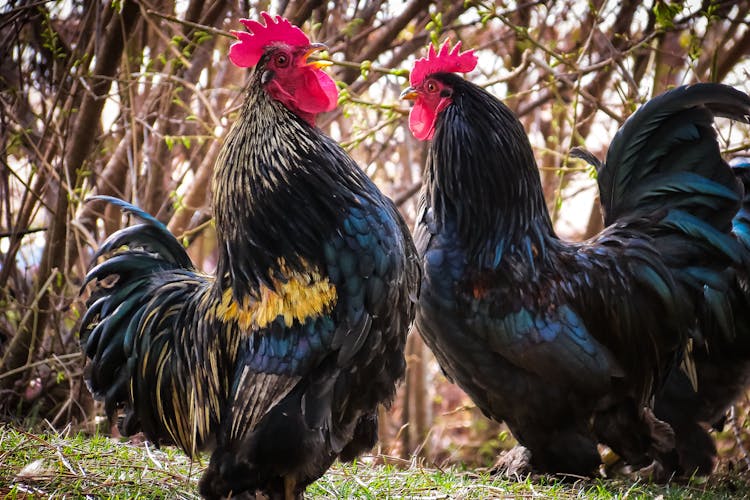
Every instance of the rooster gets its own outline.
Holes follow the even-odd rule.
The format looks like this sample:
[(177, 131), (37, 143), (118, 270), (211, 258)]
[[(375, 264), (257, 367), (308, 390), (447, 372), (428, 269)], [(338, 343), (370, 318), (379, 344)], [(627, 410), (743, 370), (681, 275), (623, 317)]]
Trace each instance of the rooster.
[(349, 461), (373, 446), (377, 438), (377, 405), (392, 401), (396, 382), (403, 376), (405, 335), (414, 316), (420, 272), (413, 241), (400, 213), (338, 144), (315, 127), (315, 116), (337, 106), (337, 87), (318, 62), (307, 62), (308, 55), (322, 48), (286, 19), (262, 13), (265, 23), (241, 19), (249, 32), (237, 32), (228, 56), (238, 67), (254, 67), (239, 116), (225, 140), (215, 168), (213, 191), (219, 254), (216, 276), (199, 273), (180, 244), (160, 221), (124, 201), (98, 196), (140, 219), (141, 223), (114, 233), (95, 254), (106, 259), (89, 270), (85, 283), (96, 281), (80, 330), (89, 362), (85, 378), (93, 394), (103, 400), (109, 417), (124, 409), (120, 430), (127, 436), (140, 430), (155, 443), (174, 443), (191, 456), (202, 450), (212, 450), (210, 462), (198, 486), (206, 498), (261, 494), (271, 498), (300, 498), (306, 486), (321, 476), (337, 457)]
[(556, 236), (545, 201), (532, 149), (520, 121), (499, 99), (457, 74), (473, 71), (478, 57), (446, 43), (439, 51), (431, 46), (427, 57), (416, 61), (402, 97), (414, 101), (408, 124), (417, 140), (430, 140), (415, 236), (424, 270), (415, 324), (450, 379), (458, 384), (488, 417), (505, 421), (520, 445), (497, 464), (508, 473), (536, 471), (594, 475), (602, 462), (596, 444), (607, 444), (635, 470), (659, 478), (665, 469), (660, 458), (674, 449), (674, 435), (669, 425), (654, 416), (650, 403), (656, 389), (673, 367), (682, 364), (692, 375), (690, 359), (685, 353), (691, 335), (696, 336), (694, 310), (704, 301), (704, 286), (719, 290), (726, 286), (725, 267), (740, 262), (742, 249), (730, 234), (732, 219), (739, 207), (742, 189), (720, 154), (713, 125), (715, 114), (747, 122), (750, 111), (750, 97), (718, 83), (677, 88), (649, 101), (624, 124), (613, 140), (597, 179), (608, 226), (596, 237), (580, 243), (564, 242)]
[[(714, 308), (708, 300), (699, 314), (699, 330), (704, 340), (696, 344), (693, 353), (697, 378), (697, 391), (692, 385), (686, 374), (680, 370), (673, 370), (656, 396), (654, 404), (655, 415), (670, 424), (674, 430), (676, 438), (676, 449), (671, 458), (673, 470), (685, 474), (710, 474), (718, 461), (716, 446), (707, 429), (712, 428), (719, 430), (723, 428), (728, 410), (750, 385), (750, 163), (741, 162), (731, 167), (744, 186), (743, 206), (733, 219), (733, 233), (743, 248), (743, 260), (739, 266), (731, 266), (725, 271), (729, 277), (729, 288), (716, 296), (708, 288), (709, 298), (714, 298)], [(723, 323), (719, 318), (726, 318)]]

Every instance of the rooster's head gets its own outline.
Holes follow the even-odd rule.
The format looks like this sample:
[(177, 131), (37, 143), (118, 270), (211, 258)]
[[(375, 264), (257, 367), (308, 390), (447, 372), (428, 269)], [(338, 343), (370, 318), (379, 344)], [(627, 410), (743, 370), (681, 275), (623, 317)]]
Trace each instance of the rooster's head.
[(232, 33), (239, 39), (230, 47), (229, 58), (237, 67), (254, 67), (260, 76), (260, 81), (270, 96), (313, 125), (316, 114), (334, 109), (337, 105), (338, 91), (334, 82), (321, 68), (325, 64), (319, 61), (308, 63), (307, 58), (312, 53), (325, 48), (323, 44), (310, 42), (308, 38), (299, 28), (280, 16), (273, 17), (264, 11), (262, 15), (265, 23), (241, 18), (240, 22), (247, 28), (248, 32), (238, 31)]
[(449, 40), (437, 51), (434, 45), (430, 45), (428, 56), (417, 60), (410, 74), (410, 86), (402, 92), (401, 98), (416, 101), (410, 113), (409, 125), (412, 132), (418, 140), (428, 140), (433, 137), (435, 130), (435, 123), (439, 113), (451, 103), (453, 93), (453, 89), (439, 78), (439, 74), (450, 73), (466, 73), (472, 71), (477, 63), (477, 56), (470, 50), (460, 53), (461, 42), (458, 42), (451, 51)]

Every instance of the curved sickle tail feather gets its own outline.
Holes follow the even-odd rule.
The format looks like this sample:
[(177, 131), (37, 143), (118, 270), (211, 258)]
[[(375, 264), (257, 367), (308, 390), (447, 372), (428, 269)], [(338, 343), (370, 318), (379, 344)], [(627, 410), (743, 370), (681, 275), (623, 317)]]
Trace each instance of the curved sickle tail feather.
[[(742, 187), (721, 155), (713, 126), (715, 116), (721, 116), (750, 124), (750, 96), (728, 86), (717, 84), (697, 84), (671, 90), (651, 100), (628, 119), (612, 141), (604, 164), (599, 170), (599, 184), (606, 225), (618, 221), (631, 221), (646, 217), (652, 219), (654, 214), (664, 214), (656, 224), (646, 230), (656, 241), (672, 268), (682, 268), (685, 280), (712, 280), (710, 270), (741, 261), (741, 249), (730, 233), (732, 221), (740, 206)], [(717, 255), (725, 259), (717, 264)]]
[[(127, 435), (143, 430), (154, 442), (166, 441), (175, 442), (191, 455), (207, 433), (211, 417), (219, 411), (216, 397), (203, 399), (213, 403), (197, 409), (189, 395), (198, 389), (210, 392), (216, 385), (205, 389), (192, 381), (189, 359), (191, 350), (199, 348), (185, 341), (181, 334), (188, 326), (189, 318), (202, 317), (199, 312), (187, 310), (208, 306), (209, 300), (201, 300), (203, 295), (210, 293), (210, 278), (197, 273), (184, 248), (160, 221), (129, 203), (112, 197), (99, 196), (88, 199), (108, 202), (141, 220), (141, 224), (121, 229), (110, 236), (96, 252), (93, 263), (104, 257), (102, 262), (92, 266), (86, 276), (82, 287), (97, 281), (86, 304), (87, 311), (82, 319), (80, 335), (89, 361), (85, 376), (89, 388), (96, 398), (103, 399), (107, 415), (112, 418), (119, 409), (124, 408), (125, 416), (121, 423), (121, 431)], [(204, 329), (208, 326), (204, 320), (200, 325)]]

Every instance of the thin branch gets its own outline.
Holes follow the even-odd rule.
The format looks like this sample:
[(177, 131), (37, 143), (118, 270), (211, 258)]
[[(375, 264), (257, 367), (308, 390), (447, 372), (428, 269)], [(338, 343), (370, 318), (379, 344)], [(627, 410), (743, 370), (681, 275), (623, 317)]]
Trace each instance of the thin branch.
[(23, 236), (40, 232), (43, 232), (49, 229), (45, 227), (43, 228), (33, 228), (16, 231), (0, 232), (0, 238), (9, 238)]
[(234, 39), (235, 38), (233, 34), (224, 30), (210, 26), (185, 20), (172, 15), (159, 12), (152, 9), (147, 9), (146, 12), (149, 16), (158, 17), (168, 21), (209, 33), (213, 35), (226, 37)]

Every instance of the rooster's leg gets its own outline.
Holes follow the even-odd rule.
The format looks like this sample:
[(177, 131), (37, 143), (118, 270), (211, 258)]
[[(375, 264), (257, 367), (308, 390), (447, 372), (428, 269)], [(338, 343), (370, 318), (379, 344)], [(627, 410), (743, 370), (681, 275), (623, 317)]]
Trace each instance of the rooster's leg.
[(635, 401), (628, 399), (599, 412), (595, 415), (594, 428), (600, 442), (606, 443), (613, 451), (623, 459), (629, 470), (637, 471), (638, 477), (647, 477), (658, 482), (668, 481), (672, 474), (671, 467), (666, 467), (659, 461), (675, 452), (675, 440), (674, 431), (670, 425), (656, 418), (650, 409), (639, 409)]
[(293, 477), (289, 476), (284, 476), (284, 490), (285, 488), (284, 500), (296, 500), (295, 492), (296, 482)]
[(508, 456), (501, 458), (506, 465), (511, 458), (510, 464), (520, 473), (538, 472), (545, 473), (560, 473), (575, 476), (592, 476), (596, 475), (601, 459), (594, 440), (584, 422), (575, 422), (569, 425), (559, 425), (555, 428), (548, 428), (538, 429), (522, 426), (516, 426), (510, 429), (521, 443)]

